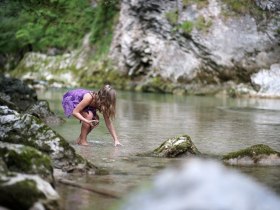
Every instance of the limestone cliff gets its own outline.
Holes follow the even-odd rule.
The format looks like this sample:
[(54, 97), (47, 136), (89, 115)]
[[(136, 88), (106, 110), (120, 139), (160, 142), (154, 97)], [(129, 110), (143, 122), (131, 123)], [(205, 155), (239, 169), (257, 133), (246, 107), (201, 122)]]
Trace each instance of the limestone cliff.
[[(198, 1), (190, 0), (122, 0), (119, 21), (111, 47), (111, 57), (117, 65), (119, 70), (128, 75), (135, 81), (148, 81), (152, 78), (159, 76), (164, 80), (169, 81), (184, 88), (188, 91), (192, 90), (196, 87), (219, 86), (244, 83), (253, 85), (256, 91), (261, 90), (264, 94), (268, 85), (258, 79), (258, 72), (270, 71), (271, 65), (277, 74), (266, 74), (273, 78), (279, 76), (280, 50), (279, 44), (280, 40), (279, 30), (280, 26), (280, 9), (278, 0), (257, 0), (247, 5), (248, 10), (243, 12), (244, 8), (236, 8), (226, 0), (202, 0)], [(280, 82), (273, 91), (272, 95), (280, 95)]]

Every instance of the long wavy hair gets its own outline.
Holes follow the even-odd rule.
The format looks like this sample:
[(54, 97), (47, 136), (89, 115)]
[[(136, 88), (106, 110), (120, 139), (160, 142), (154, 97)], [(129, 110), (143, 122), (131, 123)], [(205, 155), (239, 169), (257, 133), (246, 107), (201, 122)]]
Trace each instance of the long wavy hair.
[(113, 119), (115, 118), (116, 102), (116, 91), (109, 85), (105, 85), (104, 87), (100, 89), (97, 93), (97, 102), (99, 111), (107, 116), (111, 119)]

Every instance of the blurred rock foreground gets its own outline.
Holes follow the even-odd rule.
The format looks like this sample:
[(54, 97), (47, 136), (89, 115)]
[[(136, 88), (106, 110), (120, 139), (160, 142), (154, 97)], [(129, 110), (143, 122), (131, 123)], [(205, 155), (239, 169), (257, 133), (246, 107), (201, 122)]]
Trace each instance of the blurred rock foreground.
[(212, 160), (194, 159), (189, 159), (183, 163), (180, 167), (167, 169), (155, 177), (150, 187), (139, 190), (132, 194), (126, 203), (119, 210), (153, 210), (157, 209), (164, 210), (193, 210), (197, 209), (202, 210), (217, 210), (221, 209), (226, 210), (278, 210), (280, 205), (280, 199), (277, 195), (258, 183), (246, 176), (235, 171), (225, 168), (222, 164)]

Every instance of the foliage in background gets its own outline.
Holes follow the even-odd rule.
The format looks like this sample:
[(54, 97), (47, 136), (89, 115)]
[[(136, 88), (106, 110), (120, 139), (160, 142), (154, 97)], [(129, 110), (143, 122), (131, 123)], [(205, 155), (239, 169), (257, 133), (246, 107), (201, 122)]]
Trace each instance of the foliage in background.
[[(60, 52), (77, 48), (81, 43), (85, 35), (90, 32), (92, 33), (91, 39), (94, 44), (107, 45), (111, 40), (112, 35), (111, 30), (113, 24), (112, 20), (117, 12), (118, 1), (114, 0), (108, 1), (74, 0), (14, 0), (12, 1), (4, 0), (0, 2), (0, 54), (9, 53), (17, 53), (23, 49), (27, 49), (27, 51), (36, 51), (45, 52), (49, 49), (53, 48)], [(99, 51), (105, 52), (103, 48), (98, 48)]]
[(103, 0), (98, 3), (98, 5), (95, 10), (95, 14), (94, 19), (92, 24), (91, 37), (91, 42), (95, 47), (94, 59), (98, 59), (108, 53), (112, 39), (113, 35), (114, 25), (117, 25), (116, 24), (118, 16), (119, 7), (118, 9), (119, 4), (119, 0)]

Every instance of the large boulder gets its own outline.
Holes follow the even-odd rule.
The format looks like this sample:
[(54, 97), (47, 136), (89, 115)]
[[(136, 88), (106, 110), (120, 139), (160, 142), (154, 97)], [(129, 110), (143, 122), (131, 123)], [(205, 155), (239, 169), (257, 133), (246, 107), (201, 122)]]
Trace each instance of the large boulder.
[(37, 175), (29, 175), (18, 173), (12, 173), (6, 174), (0, 173), (0, 210), (3, 207), (13, 210), (57, 210), (61, 209), (59, 205), (59, 196), (49, 183), (45, 181)]
[(220, 163), (211, 160), (193, 159), (188, 159), (183, 165), (177, 168), (173, 167), (165, 170), (155, 177), (150, 187), (141, 189), (131, 194), (127, 200), (119, 209), (122, 210), (177, 210), (222, 210), (278, 210), (280, 205), (280, 198), (273, 192), (246, 176), (233, 170), (229, 170)]
[(42, 178), (46, 180), (54, 186), (54, 181), (52, 164), (51, 160), (48, 156), (41, 152), (31, 147), (18, 144), (12, 144), (0, 142), (0, 159), (2, 158), (6, 166), (9, 171), (14, 172), (29, 174), (38, 175)]
[(228, 164), (233, 165), (280, 165), (280, 152), (278, 152), (269, 147), (269, 146), (261, 144), (257, 144), (259, 145), (254, 145), (250, 147), (234, 152), (232, 152), (223, 156), (223, 161)]
[(97, 168), (77, 154), (75, 152), (74, 148), (70, 146), (68, 142), (61, 136), (44, 123), (39, 119), (31, 115), (27, 114), (21, 114), (15, 111), (10, 109), (6, 106), (0, 106), (0, 140), (4, 142), (14, 143), (18, 144), (22, 144), (33, 147), (50, 156), (54, 168), (61, 169), (65, 171), (72, 171), (74, 170), (85, 171), (93, 169)]
[(182, 136), (178, 136), (168, 139), (162, 143), (159, 147), (150, 152), (142, 155), (150, 156), (159, 157), (173, 158), (176, 157), (186, 157), (190, 156), (199, 155), (200, 153), (196, 147), (191, 140), (190, 136), (186, 135), (180, 135)]
[(25, 112), (25, 113), (30, 114), (37, 117), (47, 124), (48, 125), (61, 124), (65, 122), (66, 121), (62, 118), (57, 116), (50, 110), (48, 101), (44, 100), (39, 100), (30, 106)]

